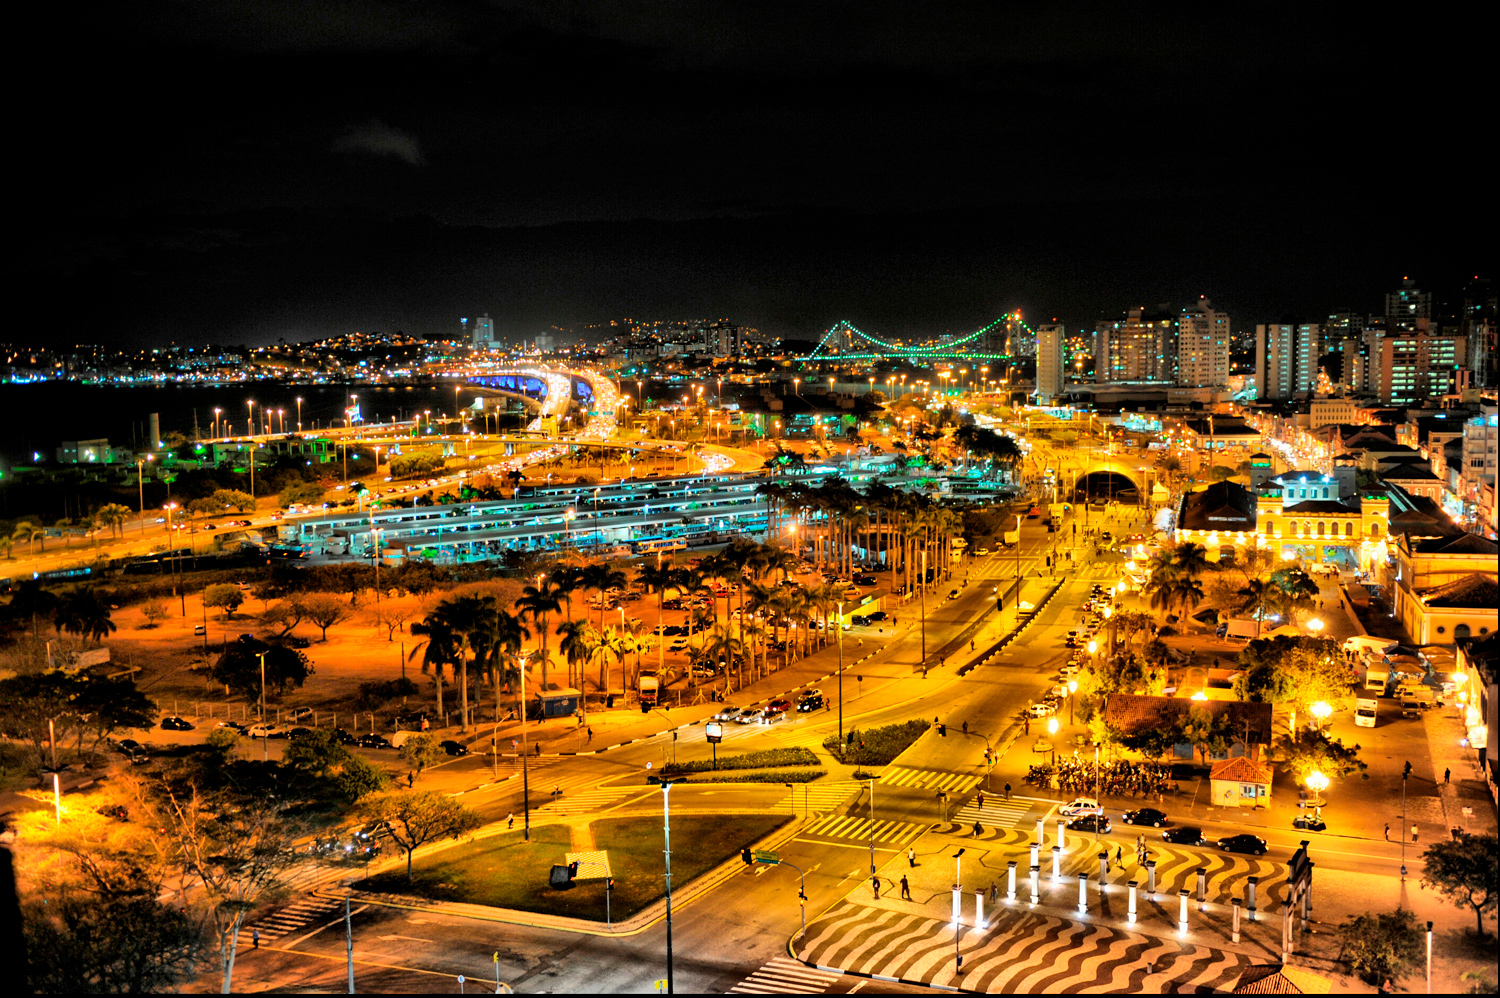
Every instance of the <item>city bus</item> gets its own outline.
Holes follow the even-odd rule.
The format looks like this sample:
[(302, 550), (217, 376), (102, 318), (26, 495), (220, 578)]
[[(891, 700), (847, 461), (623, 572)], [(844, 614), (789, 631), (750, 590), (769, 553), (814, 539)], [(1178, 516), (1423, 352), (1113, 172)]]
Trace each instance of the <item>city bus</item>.
[(643, 538), (630, 542), (631, 550), (637, 554), (651, 554), (661, 552), (669, 552), (686, 549), (686, 544), (682, 539), (676, 538), (654, 537), (656, 538)]

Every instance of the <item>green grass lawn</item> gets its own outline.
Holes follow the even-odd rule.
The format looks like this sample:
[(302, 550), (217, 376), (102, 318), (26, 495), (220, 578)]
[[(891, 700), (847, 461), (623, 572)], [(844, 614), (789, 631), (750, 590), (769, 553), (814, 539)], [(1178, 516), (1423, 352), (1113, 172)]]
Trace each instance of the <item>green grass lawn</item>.
[[(578, 881), (567, 890), (552, 889), (547, 879), (553, 865), (563, 863), (570, 848), (570, 832), (564, 825), (534, 828), (530, 844), (524, 841), (520, 832), (510, 832), (457, 845), (414, 863), (412, 882), (406, 882), (404, 866), (356, 884), (357, 888), (566, 916), (605, 922), (604, 880)], [(658, 818), (620, 818), (595, 821), (592, 826), (597, 849), (607, 850), (615, 882), (610, 910), (615, 921), (625, 919), (664, 896), (662, 826)], [(673, 884), (678, 889), (791, 819), (789, 815), (737, 815), (733, 816), (686, 816), (672, 820)]]

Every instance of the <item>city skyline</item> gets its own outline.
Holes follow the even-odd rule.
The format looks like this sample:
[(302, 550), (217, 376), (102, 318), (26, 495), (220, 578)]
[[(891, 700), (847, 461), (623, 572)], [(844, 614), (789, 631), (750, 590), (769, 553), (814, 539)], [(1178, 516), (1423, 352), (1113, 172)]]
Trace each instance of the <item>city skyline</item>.
[[(1300, 9), (1283, 21), (1229, 10), (1159, 21), (1086, 5), (1044, 15), (954, 6), (927, 10), (826, 5), (770, 8), (754, 19), (724, 3), (661, 11), (594, 3), (542, 8), (496, 2), (482, 6), (322, 5), (314, 12), (279, 4), (123, 5), (42, 37), (66, 37), (76, 118), (62, 121), (28, 109), (20, 122), (28, 197), (18, 212), (26, 281), (41, 301), (65, 301), (91, 316), (89, 341), (139, 347), (167, 340), (266, 343), (374, 329), (441, 334), (457, 316), (488, 310), (502, 339), (624, 315), (732, 315), (773, 335), (803, 338), (843, 318), (896, 337), (972, 329), (1009, 310), (1087, 328), (1127, 304), (1210, 297), (1229, 313), (1265, 321), (1341, 308), (1375, 312), (1386, 289), (1407, 273), (1440, 292), (1476, 271), (1482, 235), (1469, 220), (1481, 184), (1478, 158), (1335, 153), (1401, 118), (1444, 124), (1437, 110), (1473, 90), (1474, 59), (1446, 58), (1409, 79), (1368, 72), (1371, 66), (1451, 38), (1440, 24), (1416, 24), (1397, 38), (1370, 23)], [(1397, 207), (1415, 191), (1445, 239), (1406, 238), (1414, 225)]]

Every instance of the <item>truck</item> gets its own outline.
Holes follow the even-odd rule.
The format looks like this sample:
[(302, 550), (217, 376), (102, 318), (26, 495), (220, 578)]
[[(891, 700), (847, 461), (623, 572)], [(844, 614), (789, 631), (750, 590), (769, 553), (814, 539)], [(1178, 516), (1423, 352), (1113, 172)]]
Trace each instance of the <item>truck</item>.
[(1361, 699), (1356, 700), (1355, 722), (1357, 726), (1374, 728), (1378, 711), (1378, 701), (1374, 699)]
[(655, 707), (658, 701), (658, 693), (659, 685), (657, 676), (651, 673), (643, 672), (639, 678), (638, 692), (642, 711), (646, 712)]
[(1388, 654), (1398, 646), (1399, 642), (1393, 639), (1380, 638), (1368, 635), (1349, 637), (1344, 641), (1342, 646), (1345, 652), (1352, 656), (1357, 656), (1365, 652), (1369, 652), (1378, 655)]
[(1362, 688), (1367, 691), (1372, 691), (1384, 693), (1389, 683), (1390, 674), (1388, 667), (1377, 663), (1367, 667)]
[(1002, 542), (1007, 546), (1013, 546), (1019, 543), (1020, 534), (1019, 530), (1007, 530), (1002, 533)]
[(1069, 504), (1065, 503), (1052, 503), (1050, 506), (1050, 515), (1052, 520), (1060, 522), (1062, 518), (1071, 508)]

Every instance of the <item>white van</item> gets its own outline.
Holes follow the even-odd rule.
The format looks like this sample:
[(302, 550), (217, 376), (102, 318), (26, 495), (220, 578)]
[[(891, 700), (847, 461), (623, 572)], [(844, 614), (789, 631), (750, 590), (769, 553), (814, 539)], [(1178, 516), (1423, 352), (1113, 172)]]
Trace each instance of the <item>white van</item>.
[(1378, 701), (1374, 699), (1356, 699), (1355, 722), (1357, 726), (1373, 728), (1375, 726), (1378, 712)]

